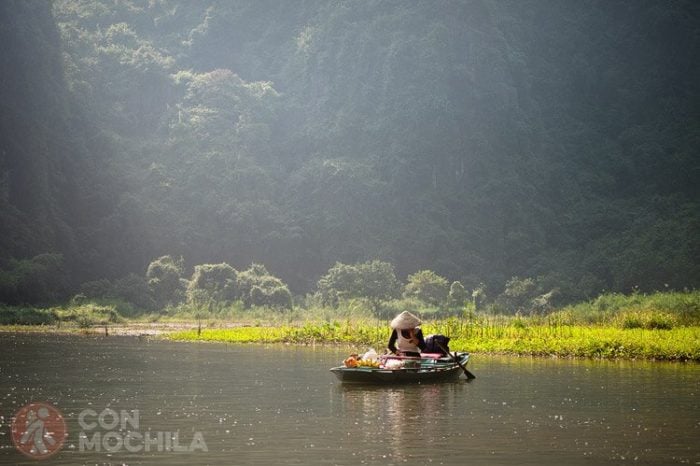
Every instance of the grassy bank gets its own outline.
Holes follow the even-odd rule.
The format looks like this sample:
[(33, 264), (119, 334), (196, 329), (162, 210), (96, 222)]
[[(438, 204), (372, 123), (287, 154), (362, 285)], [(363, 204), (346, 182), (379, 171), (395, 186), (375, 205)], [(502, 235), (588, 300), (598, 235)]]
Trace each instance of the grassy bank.
[[(452, 337), (450, 348), (478, 353), (491, 353), (567, 357), (614, 358), (700, 361), (700, 292), (677, 293), (673, 292), (648, 295), (631, 295), (607, 294), (589, 302), (576, 304), (545, 315), (523, 316), (490, 315), (471, 312), (448, 318), (430, 319), (430, 311), (424, 314), (423, 334), (443, 334)], [(379, 351), (385, 347), (389, 334), (388, 321), (369, 318), (345, 309), (345, 319), (335, 318), (315, 319), (309, 316), (295, 324), (257, 325), (226, 329), (208, 328), (175, 332), (166, 336), (171, 339), (188, 341), (253, 342), (312, 344), (324, 343), (353, 345), (361, 349), (372, 346)]]
[[(667, 330), (638, 328), (630, 329), (596, 326), (564, 326), (558, 327), (542, 326), (503, 325), (484, 328), (473, 328), (466, 332), (445, 332), (451, 336), (450, 349), (480, 353), (570, 357), (615, 358), (700, 361), (700, 327), (683, 327)], [(374, 323), (332, 324), (307, 324), (300, 326), (259, 327), (245, 327), (222, 329), (185, 330), (166, 334), (169, 339), (184, 341), (252, 342), (311, 344), (350, 344), (363, 350), (370, 346), (380, 350), (385, 347), (389, 333), (388, 326)], [(422, 326), (426, 334), (439, 333), (451, 324), (443, 322), (432, 322)]]
[[(422, 312), (424, 334), (442, 334), (452, 337), (450, 348), (478, 353), (492, 353), (568, 357), (616, 358), (700, 361), (700, 291), (681, 293), (658, 293), (650, 295), (630, 295), (608, 294), (591, 301), (574, 305), (543, 315), (524, 316), (516, 315), (507, 316), (465, 311), (451, 317), (438, 317), (439, 313), (429, 309)], [(4, 330), (15, 331), (22, 329), (74, 329), (87, 330), (105, 326), (115, 326), (140, 331), (153, 327), (166, 338), (182, 341), (249, 342), (307, 344), (347, 344), (361, 350), (372, 347), (380, 351), (385, 347), (389, 334), (388, 320), (375, 318), (370, 310), (357, 303), (350, 303), (338, 309), (311, 307), (282, 312), (263, 308), (245, 309), (241, 305), (221, 306), (206, 313), (185, 307), (170, 309), (158, 314), (131, 313), (124, 317), (114, 305), (91, 303), (50, 309), (16, 308), (0, 307), (0, 324)]]

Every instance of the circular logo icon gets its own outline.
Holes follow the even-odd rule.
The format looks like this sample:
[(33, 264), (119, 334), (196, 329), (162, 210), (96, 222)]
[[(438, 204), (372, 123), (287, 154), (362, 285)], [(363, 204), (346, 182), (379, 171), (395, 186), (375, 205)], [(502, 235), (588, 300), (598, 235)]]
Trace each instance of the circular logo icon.
[(61, 448), (67, 435), (67, 428), (63, 417), (59, 410), (48, 403), (38, 402), (33, 402), (21, 408), (15, 415), (11, 423), (11, 438), (16, 448), (23, 454), (33, 459), (45, 459), (57, 453)]

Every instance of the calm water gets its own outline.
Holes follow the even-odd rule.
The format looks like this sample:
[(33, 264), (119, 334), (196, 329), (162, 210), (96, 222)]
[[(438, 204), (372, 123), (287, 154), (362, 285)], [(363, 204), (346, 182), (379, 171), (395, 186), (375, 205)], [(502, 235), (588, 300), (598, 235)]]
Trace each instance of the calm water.
[[(475, 356), (469, 366), (477, 376), (476, 381), (405, 387), (356, 387), (340, 385), (328, 369), (344, 358), (348, 350), (273, 346), (173, 343), (129, 337), (97, 337), (0, 334), (0, 464), (383, 464), (700, 464), (700, 365), (628, 362), (600, 362)], [(10, 419), (23, 405), (41, 400), (56, 406), (66, 419), (69, 435), (61, 451), (46, 461), (29, 460), (16, 451), (10, 439)], [(192, 451), (174, 452), (156, 451), (176, 431), (179, 448)], [(80, 435), (92, 442), (96, 433), (115, 451), (95, 451), (99, 442), (81, 446)], [(134, 432), (128, 441), (131, 451), (118, 443)], [(112, 421), (130, 420), (122, 426), (112, 427)], [(145, 452), (144, 437), (153, 442)]]

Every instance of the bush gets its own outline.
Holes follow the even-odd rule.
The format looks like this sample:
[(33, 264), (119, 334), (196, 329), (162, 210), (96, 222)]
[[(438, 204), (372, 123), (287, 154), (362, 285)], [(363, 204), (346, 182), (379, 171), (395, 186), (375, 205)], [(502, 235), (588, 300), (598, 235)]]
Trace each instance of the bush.
[(449, 290), (448, 297), (448, 303), (450, 307), (455, 308), (460, 308), (465, 305), (468, 296), (466, 291), (463, 285), (458, 281), (454, 281), (451, 285)]
[(187, 282), (182, 280), (183, 266), (183, 258), (175, 259), (167, 255), (159, 258), (151, 262), (148, 267), (146, 274), (147, 282), (157, 306), (164, 307), (171, 304), (177, 304), (184, 301), (186, 286)]
[(0, 271), (0, 301), (9, 304), (51, 304), (66, 298), (67, 282), (66, 274), (63, 265), (63, 258), (62, 254), (46, 253), (35, 256), (30, 259), (10, 260), (6, 269)]
[(63, 320), (75, 322), (80, 328), (88, 328), (95, 325), (102, 325), (123, 322), (123, 318), (113, 306), (98, 305), (93, 303), (89, 303), (81, 306), (71, 308), (63, 313)]
[(133, 273), (114, 281), (112, 297), (131, 304), (141, 310), (154, 310), (157, 306), (147, 280), (143, 277)]
[(75, 305), (79, 305), (86, 301), (101, 302), (105, 301), (117, 304), (120, 309), (128, 312), (128, 315), (135, 315), (139, 313), (137, 310), (154, 310), (156, 306), (151, 290), (145, 278), (132, 273), (113, 282), (103, 279), (83, 283), (80, 287), (80, 294), (75, 296), (73, 300), (81, 296), (84, 298), (82, 302), (71, 302)]
[(319, 280), (317, 286), (325, 304), (336, 306), (341, 301), (359, 298), (369, 300), (376, 312), (381, 302), (399, 297), (401, 285), (395, 275), (393, 264), (376, 260), (352, 265), (337, 263)]
[(449, 291), (448, 285), (448, 281), (434, 272), (429, 270), (423, 270), (413, 274), (408, 277), (408, 282), (404, 289), (404, 296), (417, 298), (427, 304), (435, 306), (440, 306), (446, 303)]
[[(588, 302), (567, 306), (552, 315), (557, 315), (563, 312), (567, 312), (575, 322), (587, 324), (604, 323), (630, 328), (636, 325), (635, 320), (639, 320), (641, 315), (647, 315), (646, 319), (640, 324), (645, 327), (653, 326), (660, 328), (670, 325), (696, 326), (700, 324), (700, 292), (694, 291), (692, 292), (662, 292), (649, 295), (636, 294), (628, 295), (613, 293), (602, 295)], [(627, 324), (623, 323), (626, 317), (628, 318)], [(636, 316), (629, 315), (637, 312)]]
[(113, 294), (113, 285), (108, 279), (102, 279), (86, 282), (80, 285), (79, 290), (81, 294), (90, 299), (98, 299), (111, 297)]
[(272, 276), (262, 264), (252, 264), (249, 269), (238, 274), (238, 288), (241, 299), (246, 307), (257, 306), (266, 306), (281, 309), (291, 309), (292, 305), (292, 296), (286, 284), (276, 277)]
[(616, 318), (619, 327), (626, 329), (633, 329), (638, 328), (666, 330), (671, 329), (677, 325), (677, 319), (671, 314), (660, 312), (632, 310), (620, 313)]
[(59, 321), (56, 311), (50, 309), (40, 309), (29, 307), (15, 308), (2, 306), (4, 307), (0, 307), (0, 325), (52, 325)]
[(219, 264), (205, 264), (195, 266), (194, 273), (189, 283), (187, 290), (187, 296), (188, 302), (194, 302), (198, 300), (212, 300), (216, 302), (225, 303), (235, 300), (237, 291), (238, 272), (232, 267), (224, 262)]

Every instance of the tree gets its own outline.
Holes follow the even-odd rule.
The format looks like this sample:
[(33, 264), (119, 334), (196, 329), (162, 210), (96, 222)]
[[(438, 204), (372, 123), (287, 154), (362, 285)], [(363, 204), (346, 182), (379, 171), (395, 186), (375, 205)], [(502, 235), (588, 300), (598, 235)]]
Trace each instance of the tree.
[(409, 297), (416, 298), (428, 304), (435, 306), (440, 306), (446, 303), (448, 296), (448, 281), (431, 270), (423, 270), (408, 276), (408, 282), (405, 287), (404, 292), (404, 297)]
[(219, 303), (224, 303), (232, 301), (236, 299), (237, 293), (238, 272), (227, 263), (222, 263), (218, 264), (204, 264), (195, 266), (193, 275), (188, 285), (187, 292), (187, 298), (189, 302), (193, 302), (203, 300), (212, 300)]
[[(460, 280), (470, 289), (482, 279), (492, 290), (502, 290), (508, 277), (552, 276), (552, 282), (538, 282), (539, 308), (592, 297), (604, 290), (616, 291), (693, 288), (700, 286), (700, 212), (696, 165), (700, 134), (700, 62), (695, 56), (697, 40), (697, 2), (531, 2), (425, 2), (277, 2), (56, 0), (51, 2), (0, 1), (0, 7), (0, 83), (0, 295), (17, 299), (15, 264), (47, 251), (63, 254), (69, 296), (79, 282), (144, 273), (145, 261), (167, 251), (187, 255), (196, 263), (229, 261), (264, 262), (298, 292), (310, 291), (332, 263), (357, 263), (369, 257), (390, 257), (401, 278), (423, 267)], [(46, 294), (37, 281), (22, 293)], [(503, 295), (502, 303), (518, 307), (515, 297)], [(561, 293), (543, 298), (556, 285)]]
[(279, 278), (275, 277), (268, 272), (264, 265), (253, 263), (250, 268), (238, 274), (238, 295), (246, 307), (257, 306), (265, 306), (282, 309), (290, 309), (292, 306), (292, 296), (286, 284), (282, 282)]
[(151, 310), (155, 308), (155, 302), (148, 282), (144, 276), (131, 273), (124, 277), (114, 280), (111, 293), (117, 298), (125, 301), (131, 304), (140, 310)]
[(518, 277), (512, 277), (506, 284), (503, 293), (497, 299), (498, 302), (505, 306), (506, 309), (512, 313), (527, 311), (531, 309), (530, 305), (532, 300), (537, 294), (537, 286), (534, 279), (530, 278), (521, 279)]
[(157, 305), (164, 307), (170, 304), (175, 304), (183, 301), (185, 287), (182, 282), (183, 264), (184, 260), (182, 258), (176, 259), (168, 255), (157, 258), (149, 264), (146, 274), (146, 278)]
[(355, 298), (363, 298), (368, 300), (372, 305), (375, 311), (379, 308), (379, 304), (383, 301), (398, 297), (401, 285), (396, 276), (392, 264), (377, 260), (352, 265), (337, 263), (318, 281), (317, 288), (324, 302), (336, 306), (340, 301)]
[(486, 301), (487, 299), (487, 286), (483, 283), (481, 283), (471, 292), (472, 302), (475, 310), (480, 310)]
[(66, 273), (63, 263), (63, 255), (54, 253), (46, 253), (35, 256), (30, 259), (10, 260), (6, 270), (0, 269), (0, 302), (11, 304), (36, 304), (47, 305), (66, 297), (67, 280)]
[(512, 277), (506, 284), (504, 291), (495, 301), (509, 312), (545, 312), (551, 309), (554, 300), (557, 296), (559, 292), (556, 288), (544, 293), (544, 284), (541, 277), (537, 279), (529, 278), (520, 279), (519, 277)]
[(466, 291), (463, 285), (459, 281), (455, 281), (451, 284), (448, 297), (450, 306), (454, 308), (458, 308), (464, 306), (468, 296)]

